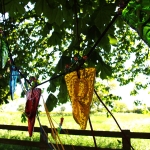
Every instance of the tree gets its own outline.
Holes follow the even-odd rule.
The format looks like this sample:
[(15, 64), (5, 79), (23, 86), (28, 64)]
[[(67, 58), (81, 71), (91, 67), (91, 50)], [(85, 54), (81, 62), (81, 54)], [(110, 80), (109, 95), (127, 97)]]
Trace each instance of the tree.
[[(122, 98), (117, 95), (113, 94), (112, 95), (112, 90), (116, 88), (117, 86), (117, 82), (114, 82), (114, 80), (110, 80), (110, 79), (108, 80), (100, 80), (99, 82), (95, 83), (95, 87), (96, 91), (98, 94), (101, 100), (105, 102), (104, 103), (105, 105), (110, 107), (112, 110), (114, 107), (114, 101), (119, 100)], [(92, 104), (91, 107), (97, 111), (101, 111), (104, 106), (103, 105), (97, 97), (95, 93), (93, 96)]]
[(63, 115), (63, 114), (66, 108), (64, 107), (66, 106), (62, 106), (61, 108), (60, 106), (60, 115), (64, 116)]
[(123, 112), (123, 113), (127, 111), (128, 109), (127, 105), (126, 104), (126, 103), (119, 101), (115, 101), (114, 103), (115, 107), (114, 105), (114, 111), (117, 112)]
[(61, 113), (62, 112), (64, 112), (66, 108), (63, 106), (60, 108)]
[(25, 105), (24, 104), (20, 104), (17, 109), (17, 111), (22, 112), (24, 112), (25, 108)]
[[(124, 8), (126, 2), (120, 4), (121, 8), (117, 14), (116, 9), (119, 5), (120, 0), (87, 0), (50, 0), (52, 1), (44, 0), (0, 0), (1, 7), (0, 11), (2, 20), (0, 23), (1, 28), (2, 26), (1, 35), (1, 41), (4, 41), (8, 47), (8, 54), (10, 59), (13, 59), (12, 65), (16, 66), (23, 76), (28, 81), (30, 76), (35, 76), (39, 79), (41, 83), (51, 76), (51, 80), (47, 80), (50, 84), (47, 90), (50, 95), (49, 99), (54, 96), (55, 91), (58, 91), (57, 100), (51, 104), (53, 108), (58, 104), (64, 103), (68, 101), (67, 90), (64, 79), (65, 71), (65, 66), (71, 65), (75, 61), (74, 56), (78, 58), (83, 67), (96, 67), (96, 76), (102, 79), (115, 78), (119, 81), (121, 85), (127, 84), (134, 81), (134, 78), (141, 73), (149, 75), (150, 71), (149, 67), (145, 65), (146, 62), (149, 58), (149, 50), (140, 39), (139, 35), (135, 32), (124, 22), (124, 18), (120, 15), (120, 10)], [(10, 63), (6, 63), (5, 67), (1, 69), (0, 76), (0, 104), (7, 102), (9, 94), (9, 71)], [(138, 89), (147, 87), (147, 82), (145, 86), (141, 82), (137, 82), (136, 87), (132, 94), (136, 93)], [(130, 59), (133, 54), (135, 57), (129, 68), (125, 68), (124, 64)], [(68, 71), (71, 71), (82, 66), (74, 66)], [(81, 57), (87, 55), (88, 59), (86, 61)], [(149, 13), (149, 8), (144, 12)], [(113, 20), (112, 25), (109, 23)], [(108, 31), (104, 33), (108, 27)]]

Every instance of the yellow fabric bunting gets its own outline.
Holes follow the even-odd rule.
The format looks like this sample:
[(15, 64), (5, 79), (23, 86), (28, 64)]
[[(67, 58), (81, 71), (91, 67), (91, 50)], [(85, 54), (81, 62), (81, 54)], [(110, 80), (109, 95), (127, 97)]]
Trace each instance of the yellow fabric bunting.
[(87, 121), (89, 117), (90, 107), (90, 105), (92, 101), (94, 87), (95, 75), (96, 71), (95, 68), (86, 68), (84, 69), (80, 69), (82, 70), (72, 72), (66, 75), (65, 78), (66, 83), (70, 98), (71, 99), (73, 116), (76, 122), (80, 125), (81, 129), (86, 129)]

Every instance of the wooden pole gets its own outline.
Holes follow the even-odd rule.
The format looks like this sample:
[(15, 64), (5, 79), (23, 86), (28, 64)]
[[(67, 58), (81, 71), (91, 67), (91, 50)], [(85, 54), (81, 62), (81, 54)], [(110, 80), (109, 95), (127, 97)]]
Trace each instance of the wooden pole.
[(123, 131), (126, 136), (127, 137), (122, 136), (122, 147), (123, 145), (122, 149), (125, 150), (131, 150), (131, 146), (130, 135), (130, 130), (123, 130)]

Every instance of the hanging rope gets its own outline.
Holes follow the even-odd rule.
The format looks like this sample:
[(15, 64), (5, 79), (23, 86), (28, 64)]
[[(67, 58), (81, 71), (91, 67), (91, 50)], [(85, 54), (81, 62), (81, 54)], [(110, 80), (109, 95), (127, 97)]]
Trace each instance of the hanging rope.
[(133, 150), (134, 150), (134, 149), (130, 143), (126, 135), (122, 129), (121, 128), (118, 122), (114, 116), (111, 112), (103, 102), (97, 93), (95, 89), (94, 90), (94, 91), (98, 99), (102, 104), (108, 112), (112, 117), (116, 123), (119, 128), (121, 132), (125, 138), (127, 142), (130, 146), (132, 149)]
[(45, 141), (47, 141), (47, 143), (50, 149), (53, 150), (54, 147), (54, 150), (57, 150), (54, 145), (50, 142), (50, 145), (47, 140), (48, 139), (49, 141), (49, 139), (44, 129), (41, 124), (38, 114), (38, 111), (37, 114), (37, 120), (38, 120), (41, 131), (42, 136)]
[(95, 148), (95, 150), (97, 150), (97, 146), (96, 139), (94, 134), (92, 125), (90, 117), (89, 118), (89, 122), (92, 134), (94, 142)]
[(80, 42), (80, 37), (79, 30), (79, 26), (78, 13), (78, 5), (77, 0), (74, 0), (74, 5), (75, 5), (74, 9), (75, 13), (75, 18), (76, 26), (74, 27), (76, 27), (75, 31), (76, 39), (75, 39), (77, 43), (78, 49), (79, 47), (78, 52), (78, 56), (79, 56)]

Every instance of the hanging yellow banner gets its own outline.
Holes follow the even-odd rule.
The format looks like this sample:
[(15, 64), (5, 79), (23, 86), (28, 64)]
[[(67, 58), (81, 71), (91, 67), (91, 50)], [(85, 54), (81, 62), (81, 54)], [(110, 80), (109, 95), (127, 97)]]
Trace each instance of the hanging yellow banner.
[(66, 75), (65, 74), (65, 79), (66, 83), (70, 98), (71, 99), (73, 116), (76, 122), (80, 125), (81, 129), (86, 129), (87, 121), (89, 117), (90, 107), (90, 103), (91, 105), (93, 95), (94, 85), (96, 70), (95, 68), (87, 68), (83, 69), (80, 69), (82, 70), (72, 72)]

